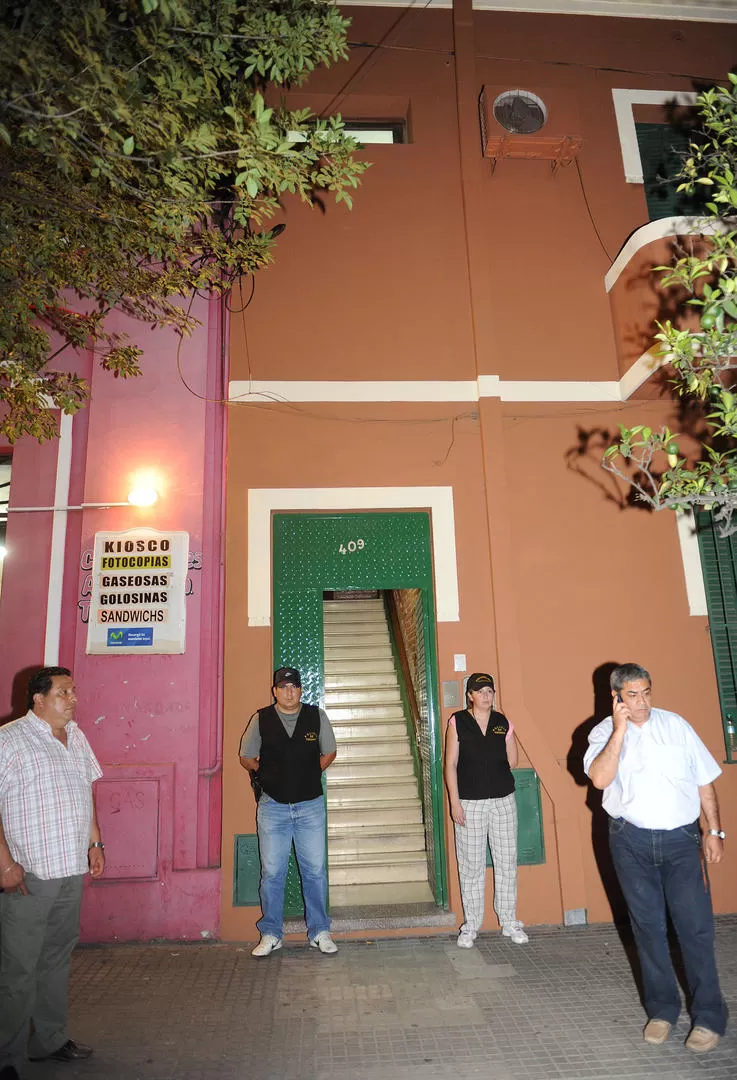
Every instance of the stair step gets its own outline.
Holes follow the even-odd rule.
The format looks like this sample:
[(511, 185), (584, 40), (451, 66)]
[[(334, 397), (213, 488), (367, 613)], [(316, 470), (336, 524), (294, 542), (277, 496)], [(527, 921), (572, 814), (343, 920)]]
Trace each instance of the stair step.
[(370, 724), (365, 722), (343, 723), (332, 723), (333, 730), (339, 747), (346, 741), (355, 740), (362, 740), (369, 741), (369, 739), (380, 740), (385, 738), (400, 739), (403, 735), (407, 738), (407, 728), (403, 719), (394, 721), (388, 720), (384, 721), (378, 720)]
[(369, 803), (402, 800), (415, 798), (419, 799), (415, 775), (406, 776), (389, 774), (380, 778), (367, 777), (363, 782), (352, 777), (344, 778), (332, 778), (328, 779), (327, 796), (329, 805), (343, 805), (356, 803)]
[(330, 888), (337, 886), (358, 884), (428, 882), (427, 862), (424, 852), (417, 858), (410, 858), (405, 852), (395, 853), (396, 859), (392, 860), (389, 855), (379, 856), (370, 861), (367, 856), (362, 856), (360, 862), (353, 859), (341, 862), (341, 856), (333, 856), (330, 862)]
[(373, 598), (330, 600), (324, 600), (323, 605), (324, 609), (329, 611), (342, 610), (347, 608), (354, 609), (370, 609), (374, 610), (379, 609), (383, 613), (385, 609), (383, 599)]
[(335, 608), (325, 611), (323, 606), (322, 620), (323, 626), (382, 626), (386, 627), (387, 619), (383, 608), (361, 608), (357, 605), (352, 605), (341, 611)]
[(389, 657), (385, 658), (348, 659), (344, 660), (325, 660), (324, 667), (325, 676), (330, 676), (343, 674), (354, 675), (365, 672), (370, 673), (395, 673), (393, 658)]
[(412, 882), (392, 885), (387, 883), (382, 884), (330, 886), (330, 909), (342, 907), (363, 907), (371, 905), (379, 905), (421, 903), (434, 903), (434, 897), (427, 882)]
[(354, 675), (344, 674), (332, 676), (326, 676), (324, 681), (326, 694), (330, 691), (342, 689), (349, 690), (367, 688), (365, 689), (396, 687), (397, 683), (395, 671), (374, 673), (367, 672)]
[(332, 724), (348, 721), (352, 723), (363, 722), (370, 724), (375, 722), (398, 721), (404, 721), (404, 712), (401, 704), (378, 702), (374, 704), (368, 703), (364, 705), (339, 705), (335, 706), (325, 705)]
[(338, 759), (330, 768), (328, 783), (332, 785), (338, 781), (369, 782), (380, 783), (384, 777), (399, 776), (415, 780), (413, 761), (407, 754), (401, 757), (389, 758), (385, 757), (377, 760), (363, 759), (347, 762)]
[(357, 642), (374, 635), (385, 640), (390, 640), (390, 634), (388, 625), (385, 619), (381, 618), (346, 620), (333, 620), (329, 617), (323, 617), (323, 633), (325, 637), (329, 637), (334, 645), (342, 638), (347, 639), (355, 638)]
[(395, 760), (402, 755), (409, 755), (410, 748), (405, 729), (393, 737), (385, 736), (372, 739), (367, 737), (362, 733), (355, 737), (350, 735), (341, 737), (338, 747), (338, 757), (335, 765), (331, 766), (329, 777), (339, 763), (349, 763), (370, 761), (378, 763), (385, 759), (390, 760)]
[[(390, 643), (382, 642), (357, 645), (344, 644), (338, 645), (326, 645), (324, 652), (324, 659), (327, 664), (331, 664), (336, 661), (352, 661), (357, 660), (363, 662), (374, 659), (384, 661), (393, 659)], [(348, 672), (341, 672), (342, 677), (348, 679), (354, 677)], [(394, 669), (392, 664), (392, 676), (394, 676)], [(344, 685), (351, 685), (347, 681)]]
[(383, 852), (425, 852), (425, 843), (424, 826), (420, 824), (389, 824), (375, 827), (368, 826), (350, 831), (342, 830), (333, 833), (328, 827), (328, 842), (329, 860), (335, 854), (357, 855), (362, 854), (379, 854)]
[(352, 830), (366, 826), (376, 828), (391, 824), (422, 824), (422, 809), (419, 799), (401, 800), (387, 804), (353, 804), (349, 806), (340, 806), (328, 805), (329, 834), (334, 835), (345, 829)]
[(358, 705), (388, 704), (401, 706), (401, 696), (399, 688), (395, 681), (394, 686), (351, 688), (342, 687), (329, 690), (325, 690), (325, 709), (349, 708)]

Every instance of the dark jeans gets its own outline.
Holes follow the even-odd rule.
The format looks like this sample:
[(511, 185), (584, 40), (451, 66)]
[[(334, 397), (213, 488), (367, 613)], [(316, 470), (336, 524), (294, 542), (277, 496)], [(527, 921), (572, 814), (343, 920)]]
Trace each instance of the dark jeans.
[(628, 908), (642, 971), (645, 1009), (649, 1018), (676, 1022), (681, 1008), (681, 1001), (667, 940), (666, 906), (678, 937), (691, 998), (690, 1006), (693, 1023), (723, 1035), (726, 1029), (727, 1009), (721, 994), (715, 960), (713, 917), (709, 884), (701, 849), (701, 834), (697, 823), (671, 830), (651, 830), (639, 828), (621, 819), (611, 819), (609, 825), (611, 855)]

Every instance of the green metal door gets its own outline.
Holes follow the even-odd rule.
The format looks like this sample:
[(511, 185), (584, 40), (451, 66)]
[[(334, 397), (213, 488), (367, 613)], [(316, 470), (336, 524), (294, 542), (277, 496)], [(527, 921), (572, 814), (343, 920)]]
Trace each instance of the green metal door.
[(423, 642), (426, 674), (426, 698), (420, 750), (423, 761), (425, 816), (429, 876), (437, 904), (447, 905), (447, 895), (442, 808), (442, 769), (440, 743), (431, 534), (429, 513), (419, 512), (323, 514), (276, 514), (273, 519), (274, 667), (290, 665), (301, 670), (305, 701), (324, 702), (323, 593), (327, 591), (376, 590), (419, 588), (422, 593)]

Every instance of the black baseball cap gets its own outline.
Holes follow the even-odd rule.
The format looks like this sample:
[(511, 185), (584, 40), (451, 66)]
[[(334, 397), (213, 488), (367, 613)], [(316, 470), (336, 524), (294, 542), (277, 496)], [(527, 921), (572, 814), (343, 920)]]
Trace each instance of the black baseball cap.
[(469, 676), (466, 687), (466, 691), (477, 691), (485, 687), (490, 687), (493, 692), (495, 689), (494, 678), (489, 674), (485, 673), (474, 673)]
[(284, 667), (276, 670), (273, 677), (273, 686), (279, 686), (287, 684), (291, 684), (297, 687), (301, 688), (301, 679), (300, 672), (292, 668)]

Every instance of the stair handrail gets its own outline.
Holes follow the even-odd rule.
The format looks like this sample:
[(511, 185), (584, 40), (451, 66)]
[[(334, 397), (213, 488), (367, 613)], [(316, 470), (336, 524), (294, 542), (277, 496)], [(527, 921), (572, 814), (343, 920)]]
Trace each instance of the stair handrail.
[(402, 673), (405, 691), (417, 747), (421, 747), (421, 724), (420, 711), (417, 702), (412, 674), (409, 663), (401, 623), (393, 590), (387, 589), (385, 593), (385, 604), (391, 623), (392, 637), (395, 644), (397, 657)]

